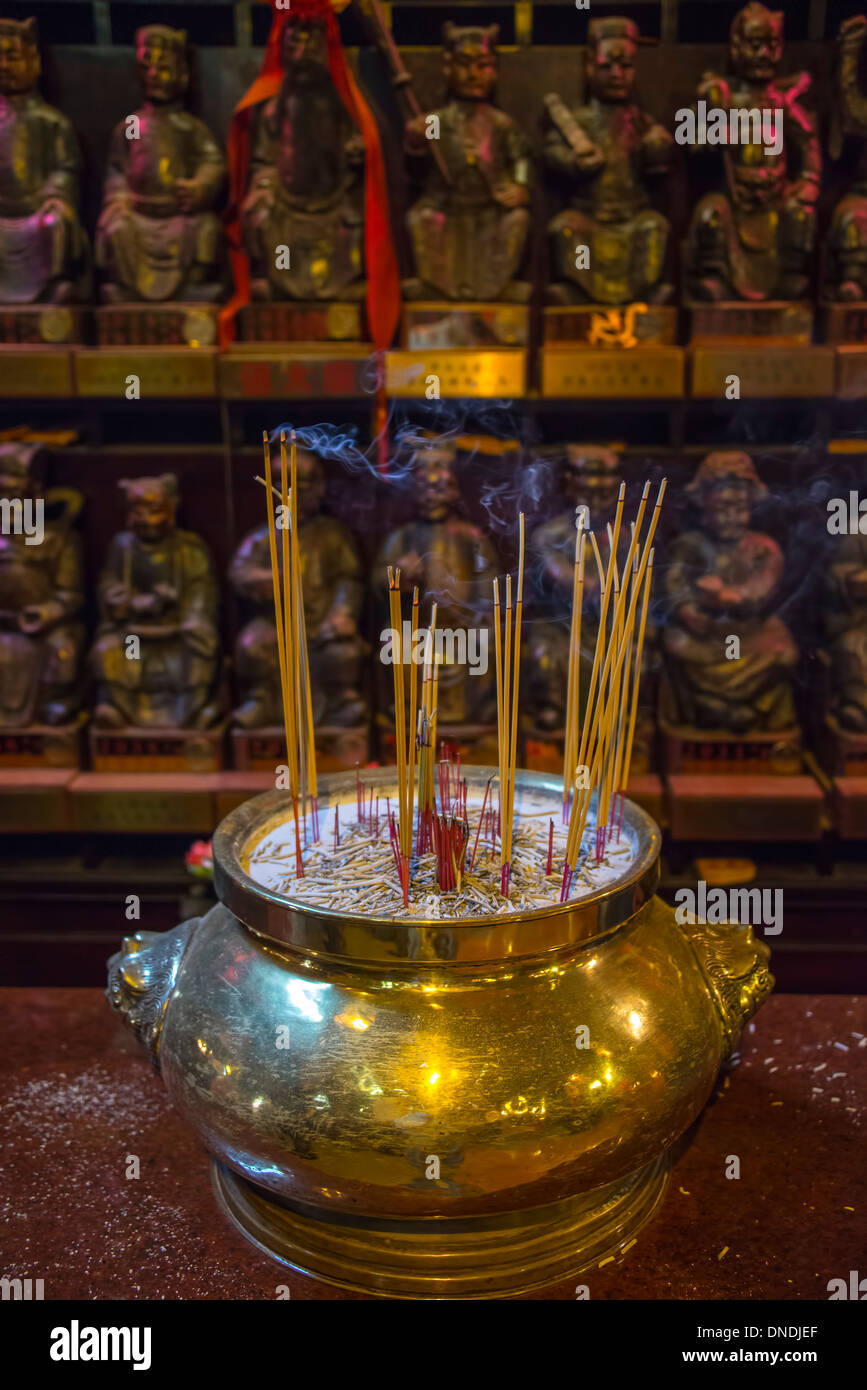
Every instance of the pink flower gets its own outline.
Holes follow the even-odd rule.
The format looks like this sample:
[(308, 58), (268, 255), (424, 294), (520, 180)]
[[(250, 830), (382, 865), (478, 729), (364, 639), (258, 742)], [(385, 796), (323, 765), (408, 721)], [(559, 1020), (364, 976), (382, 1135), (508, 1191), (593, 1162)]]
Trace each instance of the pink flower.
[(213, 861), (211, 841), (200, 840), (193, 843), (187, 851), (185, 857), (186, 866), (192, 875), (199, 878), (211, 878), (213, 874)]

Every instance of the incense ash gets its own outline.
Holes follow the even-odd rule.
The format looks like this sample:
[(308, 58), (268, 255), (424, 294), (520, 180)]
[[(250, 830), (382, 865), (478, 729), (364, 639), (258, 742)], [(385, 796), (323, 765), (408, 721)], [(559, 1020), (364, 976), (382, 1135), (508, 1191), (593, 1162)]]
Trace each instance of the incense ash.
[[(310, 832), (303, 853), (303, 877), (296, 876), (294, 824), (290, 813), (251, 847), (244, 864), (253, 881), (300, 904), (355, 915), (407, 920), (458, 920), (550, 909), (560, 898), (569, 827), (561, 823), (561, 806), (530, 792), (515, 809), (509, 897), (501, 892), (500, 835), (494, 833), (496, 812), (485, 809), (473, 867), (469, 866), (483, 805), (483, 788), (468, 797), (469, 846), (459, 888), (443, 891), (438, 884), (436, 854), (429, 852), (411, 856), (409, 901), (406, 905), (385, 818), (385, 797), (381, 786), (376, 789), (380, 808), (379, 818), (366, 812), (359, 821), (357, 805), (348, 799), (339, 804), (339, 845), (334, 845), (334, 804), (320, 811), (321, 840), (314, 844)], [(596, 825), (594, 820), (588, 828), (568, 894), (573, 902), (609, 887), (627, 875), (635, 860), (636, 849), (631, 833), (624, 826), (619, 841), (614, 829), (598, 863), (596, 857)], [(551, 842), (551, 871), (547, 872)]]

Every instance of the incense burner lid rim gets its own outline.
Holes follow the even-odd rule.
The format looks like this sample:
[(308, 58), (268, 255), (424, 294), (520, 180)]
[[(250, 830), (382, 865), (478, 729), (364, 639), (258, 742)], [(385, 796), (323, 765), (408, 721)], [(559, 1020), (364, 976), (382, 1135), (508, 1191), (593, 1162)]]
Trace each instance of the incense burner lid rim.
[[(659, 880), (660, 829), (647, 812), (626, 798), (622, 820), (636, 838), (636, 854), (630, 870), (612, 885), (579, 899), (520, 912), (472, 918), (413, 919), (355, 915), (294, 900), (255, 881), (243, 868), (241, 857), (252, 836), (288, 803), (288, 793), (275, 789), (257, 795), (231, 811), (218, 826), (213, 838), (214, 883), (218, 898), (248, 929), (272, 943), (321, 960), (353, 960), (413, 965), (455, 963), (482, 967), (488, 962), (509, 961), (591, 944), (626, 924), (654, 896)], [(325, 825), (325, 810), (332, 794), (355, 793), (355, 772), (323, 775), (319, 780), (320, 820)], [(562, 796), (562, 783), (555, 775), (518, 770), (515, 786), (531, 787)], [(365, 769), (365, 787), (381, 787), (395, 781), (395, 768)], [(469, 781), (483, 787), (494, 769), (472, 766), (463, 769)]]

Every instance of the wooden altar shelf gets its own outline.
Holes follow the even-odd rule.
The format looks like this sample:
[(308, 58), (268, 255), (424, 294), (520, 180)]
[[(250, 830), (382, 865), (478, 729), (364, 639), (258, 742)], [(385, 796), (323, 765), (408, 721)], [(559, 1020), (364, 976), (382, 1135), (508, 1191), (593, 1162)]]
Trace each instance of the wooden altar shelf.
[(819, 841), (825, 828), (825, 798), (819, 784), (811, 776), (669, 774), (665, 780), (668, 817), (672, 838), (681, 841), (744, 841), (754, 842)]
[(71, 784), (78, 775), (75, 769), (63, 768), (26, 768), (0, 771), (0, 832), (17, 832), (31, 835), (73, 830), (69, 792)]
[(131, 377), (137, 379), (138, 399), (155, 398), (207, 398), (216, 395), (216, 350), (211, 348), (189, 348), (129, 347), (121, 351), (109, 348), (82, 349), (75, 352), (75, 374), (78, 396), (85, 397), (137, 399), (126, 394), (132, 389)]
[(797, 345), (744, 340), (738, 343), (730, 342), (697, 345), (690, 349), (691, 367), (690, 395), (697, 399), (726, 399), (726, 390), (731, 378), (736, 376), (739, 381), (740, 399), (828, 398), (834, 396), (836, 388), (836, 369), (835, 348), (825, 345)]
[(830, 800), (834, 828), (843, 840), (860, 840), (867, 839), (867, 776), (841, 776), (833, 779)]
[[(137, 377), (140, 402), (166, 399), (196, 401), (373, 399), (377, 384), (373, 352), (365, 345), (339, 344), (235, 345), (225, 354), (215, 348), (113, 347), (0, 347), (0, 400), (34, 399), (83, 400), (128, 398), (129, 377)], [(540, 400), (725, 402), (728, 378), (738, 376), (741, 400), (867, 400), (867, 345), (772, 345), (746, 342), (609, 350), (557, 345), (538, 349)], [(532, 397), (533, 355), (524, 348), (392, 350), (385, 355), (386, 394), (395, 399), (519, 399)]]

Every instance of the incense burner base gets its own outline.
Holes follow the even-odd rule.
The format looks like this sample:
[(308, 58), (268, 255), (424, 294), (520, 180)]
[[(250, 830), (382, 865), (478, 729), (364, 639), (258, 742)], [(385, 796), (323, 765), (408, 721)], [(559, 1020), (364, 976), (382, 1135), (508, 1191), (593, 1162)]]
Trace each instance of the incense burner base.
[(212, 1182), (221, 1209), (250, 1241), (276, 1260), (340, 1288), (372, 1296), (418, 1300), (454, 1300), (517, 1297), (576, 1276), (625, 1250), (658, 1209), (667, 1186), (671, 1161), (667, 1152), (621, 1181), (539, 1207), (466, 1220), (379, 1220), (330, 1214), (284, 1202), (213, 1160)]

